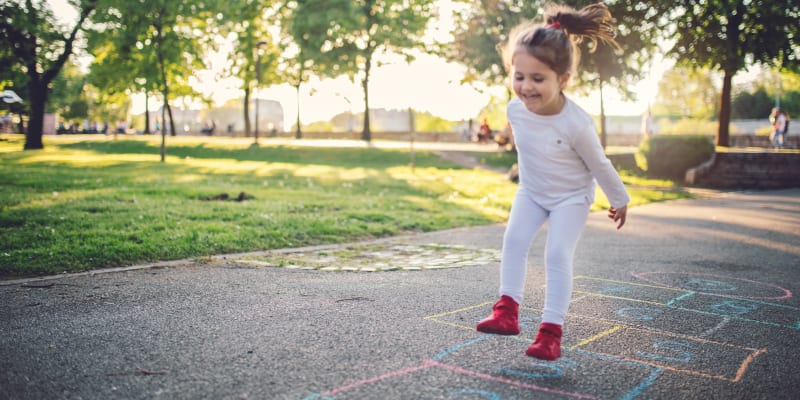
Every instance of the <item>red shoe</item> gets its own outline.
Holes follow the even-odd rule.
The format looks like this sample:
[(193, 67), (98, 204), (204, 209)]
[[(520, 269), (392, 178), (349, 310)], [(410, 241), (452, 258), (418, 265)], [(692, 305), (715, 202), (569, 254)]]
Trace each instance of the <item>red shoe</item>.
[(493, 307), (493, 314), (489, 317), (479, 322), (477, 326), (477, 330), (485, 333), (505, 335), (517, 335), (521, 332), (518, 323), (518, 311), (519, 305), (509, 296), (503, 295), (500, 299)]
[(561, 355), (561, 346), (562, 328), (560, 325), (549, 323), (541, 323), (538, 333), (533, 343), (526, 351), (526, 355), (544, 360), (552, 361), (558, 359)]

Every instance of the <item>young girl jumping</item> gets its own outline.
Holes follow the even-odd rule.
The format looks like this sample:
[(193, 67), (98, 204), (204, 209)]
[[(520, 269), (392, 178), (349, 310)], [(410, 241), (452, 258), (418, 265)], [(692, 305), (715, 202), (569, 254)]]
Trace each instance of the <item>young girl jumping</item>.
[(572, 292), (573, 256), (595, 195), (595, 181), (599, 183), (611, 205), (608, 214), (619, 230), (625, 223), (629, 197), (619, 176), (601, 148), (592, 117), (562, 93), (580, 56), (575, 43), (585, 37), (597, 44), (598, 39), (616, 47), (610, 13), (603, 4), (593, 4), (578, 11), (564, 6), (556, 6), (545, 13), (546, 25), (524, 25), (515, 29), (501, 51), (516, 97), (508, 103), (507, 116), (514, 133), (518, 153), (519, 185), (504, 236), (500, 276), (500, 299), (493, 307), (493, 314), (479, 323), (476, 329), (481, 332), (505, 335), (519, 335), (518, 309), (523, 300), (527, 253), (535, 233), (549, 219), (545, 257), (546, 291), (542, 322), (534, 342), (526, 351), (526, 355), (545, 360), (554, 360), (560, 357), (562, 329)]

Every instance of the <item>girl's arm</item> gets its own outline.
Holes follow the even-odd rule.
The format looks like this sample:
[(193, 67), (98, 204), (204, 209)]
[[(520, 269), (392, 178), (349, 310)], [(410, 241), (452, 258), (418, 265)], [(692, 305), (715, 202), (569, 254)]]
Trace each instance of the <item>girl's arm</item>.
[[(624, 223), (625, 210), (621, 210), (630, 202), (630, 198), (618, 174), (610, 160), (605, 155), (596, 132), (592, 126), (575, 136), (573, 147), (595, 178), (608, 199), (611, 207), (621, 213), (621, 217)], [(614, 220), (619, 221), (619, 218)]]

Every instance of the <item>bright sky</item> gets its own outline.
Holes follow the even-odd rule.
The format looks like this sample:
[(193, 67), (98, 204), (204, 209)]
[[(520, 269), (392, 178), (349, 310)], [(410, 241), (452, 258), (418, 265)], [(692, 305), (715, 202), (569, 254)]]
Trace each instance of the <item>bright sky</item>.
[[(428, 54), (420, 54), (409, 64), (398, 56), (382, 55), (373, 65), (370, 82), (370, 108), (405, 109), (409, 107), (452, 120), (475, 118), (480, 110), (488, 103), (492, 95), (505, 97), (505, 89), (496, 87), (479, 90), (472, 86), (459, 84), (464, 75), (465, 67)], [(329, 119), (339, 113), (348, 111), (361, 112), (364, 107), (363, 92), (359, 83), (354, 83), (343, 77), (337, 79), (313, 80), (301, 86), (300, 101), (301, 122), (306, 123)], [(634, 89), (639, 96), (636, 102), (623, 102), (614, 90), (605, 92), (605, 107), (607, 115), (640, 115), (647, 110), (648, 103), (653, 101), (661, 74), (671, 66), (671, 62), (660, 62), (652, 67), (648, 78), (640, 82)], [(197, 72), (197, 87), (220, 105), (231, 99), (244, 97), (237, 81), (231, 78), (219, 79), (219, 72), (226, 62), (230, 46), (221, 48), (220, 52), (211, 56), (209, 70)], [(288, 129), (295, 121), (297, 109), (297, 98), (295, 89), (287, 84), (279, 84), (259, 90), (255, 95), (259, 98), (279, 101), (283, 107), (285, 119), (284, 126)], [(436, 0), (441, 18), (431, 23), (427, 35), (429, 39), (446, 40), (453, 26), (450, 14), (454, 7), (453, 0)], [(572, 97), (591, 114), (599, 114), (599, 94), (581, 97), (574, 91)], [(47, 0), (60, 18), (69, 19), (74, 12), (66, 4), (66, 0)], [(135, 96), (133, 114), (144, 112), (143, 96)], [(153, 100), (151, 107), (160, 107)]]

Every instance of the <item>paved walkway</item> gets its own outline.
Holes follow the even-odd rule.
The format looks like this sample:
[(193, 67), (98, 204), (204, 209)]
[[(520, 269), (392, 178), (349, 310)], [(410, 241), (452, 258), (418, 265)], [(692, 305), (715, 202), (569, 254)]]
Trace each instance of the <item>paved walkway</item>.
[(496, 293), (503, 225), (491, 225), (352, 244), (221, 256), (200, 263), (184, 261), (106, 273), (91, 273), (3, 283), (0, 287), (0, 399), (226, 399), (231, 398), (296, 399), (794, 399), (800, 379), (792, 367), (800, 360), (800, 301), (795, 295), (800, 289), (800, 189), (768, 192), (724, 193), (697, 200), (681, 200), (632, 208), (626, 228), (616, 232), (603, 213), (592, 213), (576, 257), (575, 292), (565, 328), (564, 357), (556, 362), (539, 362), (524, 355), (538, 323), (543, 296), (542, 252), (544, 237), (536, 237), (532, 247), (520, 337), (481, 335), (473, 330), (476, 321), (488, 314)]

